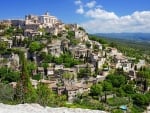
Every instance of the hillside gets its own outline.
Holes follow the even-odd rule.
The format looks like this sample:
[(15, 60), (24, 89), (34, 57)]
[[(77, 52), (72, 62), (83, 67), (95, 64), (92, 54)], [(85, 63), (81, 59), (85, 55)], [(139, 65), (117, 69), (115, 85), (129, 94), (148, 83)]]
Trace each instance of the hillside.
[[(145, 40), (141, 41), (137, 41), (139, 40), (139, 38), (136, 40), (133, 38), (123, 38), (115, 37), (115, 35), (113, 35), (110, 37), (95, 35), (97, 36), (104, 41), (108, 43), (109, 46), (111, 46), (115, 47), (127, 56), (132, 57), (137, 57), (135, 58), (140, 59), (145, 58), (149, 63), (150, 61), (150, 57), (149, 59), (150, 51), (150, 44), (149, 42)], [(144, 38), (148, 40), (150, 39), (148, 38)], [(116, 36), (119, 36), (117, 33)], [(110, 33), (109, 35), (111, 35)], [(138, 37), (140, 36), (136, 36)]]
[(133, 40), (131, 41), (142, 42), (146, 42), (150, 43), (150, 33), (98, 33), (95, 35), (102, 36), (109, 38), (115, 38), (120, 39), (131, 40), (129, 41)]

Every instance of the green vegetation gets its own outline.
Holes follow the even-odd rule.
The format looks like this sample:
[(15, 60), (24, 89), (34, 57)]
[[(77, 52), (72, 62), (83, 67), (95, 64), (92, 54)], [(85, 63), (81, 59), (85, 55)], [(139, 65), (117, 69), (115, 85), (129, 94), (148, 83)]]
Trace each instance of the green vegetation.
[(1, 91), (0, 96), (0, 102), (5, 102), (3, 103), (11, 102), (12, 101), (13, 103), (14, 98), (14, 94), (15, 92), (13, 88), (8, 84), (0, 83), (0, 93)]
[(0, 52), (4, 51), (7, 47), (8, 44), (6, 42), (0, 41)]
[[(32, 85), (30, 80), (30, 76), (29, 74), (32, 69), (34, 69), (35, 68), (31, 66), (35, 65), (31, 62), (28, 63), (28, 66), (23, 52), (19, 52), (20, 57), (21, 61), (21, 70), (20, 74), (11, 70), (8, 68), (0, 68), (0, 78), (2, 83), (0, 83), (0, 102), (6, 103), (9, 104), (26, 103), (38, 103), (44, 106), (60, 106), (64, 105), (64, 104), (66, 100), (66, 96), (64, 95), (59, 96), (49, 89), (47, 85), (40, 83), (37, 87), (37, 89), (35, 89)], [(17, 82), (17, 85), (15, 89), (12, 89), (14, 88), (7, 83), (13, 82), (13, 81)], [(36, 75), (32, 77), (38, 80), (40, 79), (40, 75)]]
[(29, 73), (27, 67), (27, 62), (26, 60), (23, 52), (20, 52), (19, 56), (20, 54), (21, 67), (22, 65), (21, 70), (20, 79), (17, 84), (16, 93), (16, 97), (20, 104), (21, 103), (26, 103), (27, 101), (27, 103), (31, 102), (35, 102), (36, 100), (37, 95), (34, 88), (32, 86), (30, 79)]
[(1, 67), (0, 70), (0, 81), (4, 83), (17, 82), (18, 81), (20, 77), (19, 72), (14, 71), (9, 68), (5, 67)]
[[(139, 71), (136, 66), (137, 76), (134, 80), (130, 80), (127, 73), (124, 72), (123, 69), (115, 69), (108, 75), (104, 81), (97, 83), (95, 80), (92, 84), (89, 92), (85, 92), (82, 94), (76, 94), (77, 99), (71, 104), (66, 103), (67, 99), (66, 95), (59, 95), (50, 89), (51, 86), (43, 83), (38, 84), (37, 88), (34, 88), (31, 83), (30, 78), (38, 81), (44, 76), (40, 74), (33, 75), (33, 72), (37, 70), (37, 66), (43, 66), (45, 72), (50, 63), (55, 63), (59, 65), (64, 65), (67, 69), (76, 66), (74, 65), (84, 64), (80, 59), (75, 59), (71, 52), (67, 50), (62, 53), (59, 57), (54, 56), (48, 53), (42, 52), (41, 51), (46, 45), (51, 43), (54, 40), (58, 39), (64, 35), (64, 34), (59, 33), (58, 36), (46, 33), (44, 29), (38, 29), (45, 34), (41, 36), (35, 36), (31, 38), (26, 38), (22, 41), (15, 38), (13, 40), (14, 46), (19, 47), (24, 46), (29, 49), (30, 54), (36, 53), (37, 57), (41, 60), (38, 65), (31, 61), (27, 61), (23, 52), (18, 49), (7, 49), (7, 43), (0, 41), (0, 55), (11, 55), (11, 53), (19, 54), (20, 58), (20, 71), (15, 71), (7, 67), (0, 67), (0, 102), (11, 104), (24, 103), (38, 103), (44, 106), (48, 106), (57, 107), (59, 106), (76, 107), (92, 109), (106, 110), (115, 113), (122, 113), (122, 111), (118, 108), (122, 105), (126, 105), (129, 110), (134, 113), (141, 113), (150, 103), (150, 92), (148, 91), (148, 87), (150, 84), (150, 67), (142, 67)], [(149, 50), (149, 43), (135, 42), (130, 42), (125, 40), (113, 39), (109, 39), (102, 37), (98, 37), (91, 35), (89, 37), (90, 40), (99, 42), (103, 45), (103, 49), (108, 46), (115, 47), (121, 52), (126, 55), (130, 57), (135, 57), (137, 61), (144, 58), (148, 61), (150, 61), (149, 58), (150, 53)], [(9, 37), (23, 34), (23, 30), (18, 28), (10, 27), (7, 28), (6, 26), (0, 24), (0, 29), (4, 29), (4, 36)], [(81, 68), (77, 74), (77, 78), (80, 80), (83, 79), (87, 79), (92, 76), (96, 75), (90, 68), (88, 64), (85, 68)], [(80, 43), (80, 39), (75, 39), (75, 32), (69, 30), (71, 29), (67, 28), (67, 34), (66, 38), (70, 40), (72, 47)], [(69, 72), (65, 72), (58, 80), (60, 82), (56, 85), (60, 86), (63, 84), (63, 80), (61, 78), (69, 81), (74, 79), (75, 75)], [(106, 71), (110, 70), (109, 69), (109, 62), (105, 62), (102, 71)], [(97, 46), (93, 45), (94, 52), (101, 52)], [(16, 88), (12, 88), (11, 84), (8, 84), (12, 82), (17, 82)], [(86, 47), (88, 48), (92, 47), (90, 42), (85, 42)], [(86, 31), (81, 27), (79, 27), (79, 30)], [(82, 80), (89, 85), (86, 80)], [(5, 59), (1, 62), (6, 62)], [(96, 72), (101, 71), (97, 69)], [(105, 58), (107, 55), (105, 53)], [(107, 60), (112, 60), (111, 58)], [(85, 61), (84, 63), (88, 63)]]
[(32, 79), (40, 81), (38, 80), (42, 79), (42, 75), (41, 74), (37, 74), (33, 76), (32, 75)]
[(74, 76), (72, 76), (74, 75), (68, 72), (64, 72), (66, 73), (63, 73), (62, 77), (67, 80), (69, 80), (73, 79)]
[(77, 39), (75, 39), (75, 32), (73, 31), (68, 31), (68, 33), (66, 37), (66, 38), (70, 40), (70, 42), (72, 45), (76, 45), (79, 44), (80, 41)]
[(84, 78), (85, 77), (86, 78), (91, 76), (92, 75), (91, 72), (90, 68), (87, 66), (86, 68), (82, 69), (81, 68), (78, 74), (78, 78)]
[[(97, 110), (100, 106), (100, 108), (105, 110), (110, 111), (113, 113), (122, 113), (122, 110), (118, 108), (122, 105), (126, 105), (128, 110), (133, 112), (134, 113), (139, 113), (143, 112), (147, 105), (148, 106), (150, 103), (150, 92), (146, 90), (144, 94), (143, 91), (142, 91), (136, 88), (135, 87), (136, 84), (140, 84), (135, 81), (133, 81), (129, 80), (126, 74), (126, 73), (118, 71), (114, 71), (114, 73), (109, 74), (103, 82), (97, 83), (92, 85), (90, 89), (90, 93), (85, 93), (81, 95), (78, 95), (78, 99), (75, 101), (73, 105), (76, 107), (77, 106), (81, 106), (85, 108), (86, 108), (90, 107), (88, 103), (93, 102), (98, 102), (97, 106), (99, 106), (98, 108), (96, 107)], [(149, 72), (147, 68), (144, 68), (143, 73), (147, 73)], [(91, 106), (92, 106), (94, 110), (96, 105), (92, 103)], [(142, 78), (143, 82), (144, 80), (144, 78)], [(141, 80), (142, 79), (137, 79), (137, 80)], [(146, 80), (149, 81), (149, 79)]]
[(104, 39), (103, 38), (92, 35), (89, 35), (89, 39), (95, 41), (96, 41), (102, 44), (107, 44), (107, 41)]
[(141, 42), (131, 41), (123, 39), (108, 38), (104, 37), (99, 37), (100, 39), (105, 41), (107, 42), (109, 46), (114, 47), (115, 47), (120, 51), (127, 56), (132, 57), (134, 57), (138, 59), (142, 59), (144, 58), (149, 62), (150, 62), (150, 58), (149, 57), (150, 53), (149, 49), (150, 51), (150, 44), (147, 42)]
[(119, 97), (113, 97), (115, 98), (111, 98), (107, 100), (108, 105), (113, 106), (127, 105), (129, 102), (128, 98), (123, 97), (125, 98)]
[(41, 58), (43, 59), (43, 63), (53, 63), (60, 64), (64, 64), (65, 67), (73, 67), (73, 66), (81, 63), (81, 61), (73, 58), (74, 57), (70, 54), (72, 53), (67, 52), (63, 54), (62, 54), (58, 57), (53, 56), (50, 54), (47, 55), (44, 53), (41, 54)]
[(32, 42), (29, 46), (29, 51), (31, 52), (40, 51), (41, 50), (43, 45), (39, 42)]

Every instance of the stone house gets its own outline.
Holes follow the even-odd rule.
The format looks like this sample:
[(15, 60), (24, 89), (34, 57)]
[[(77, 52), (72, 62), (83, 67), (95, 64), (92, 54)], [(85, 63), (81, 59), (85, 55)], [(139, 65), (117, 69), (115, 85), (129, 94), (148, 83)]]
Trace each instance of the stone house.
[(65, 87), (63, 86), (59, 87), (57, 87), (57, 94), (60, 95), (65, 94)]
[(44, 76), (45, 75), (44, 68), (42, 67), (38, 67), (37, 69), (37, 73), (43, 75)]
[(70, 102), (72, 102), (77, 98), (78, 94), (83, 94), (81, 93), (90, 91), (90, 89), (87, 85), (79, 84), (74, 84), (76, 85), (72, 85), (66, 86), (65, 91), (67, 95), (69, 103)]
[(122, 68), (125, 72), (129, 72), (132, 68), (133, 67), (131, 62), (129, 62), (127, 57), (120, 55), (122, 56), (118, 55), (116, 56), (114, 56), (114, 61), (116, 65), (116, 68)]
[(19, 19), (15, 20), (13, 19), (12, 21), (11, 19), (11, 24), (12, 26), (24, 28), (25, 24), (25, 20), (21, 19), (17, 20)]
[(100, 69), (101, 69), (103, 65), (106, 61), (106, 58), (102, 57), (100, 57), (97, 61), (97, 68)]
[(117, 49), (115, 48), (107, 47), (106, 50), (109, 56), (113, 56), (112, 57), (116, 55), (122, 56), (122, 53), (119, 53)]
[(95, 72), (95, 68), (93, 64), (88, 63), (86, 64), (76, 65), (74, 66), (76, 70), (77, 73), (79, 73), (80, 69), (82, 69), (89, 68), (93, 74)]
[(54, 69), (50, 67), (48, 67), (47, 70), (47, 74), (48, 76), (53, 75), (54, 75)]
[(54, 70), (62, 70), (64, 67), (64, 65), (55, 65)]
[(29, 14), (31, 15), (26, 15), (25, 18), (25, 29), (32, 29), (30, 30), (38, 31), (40, 27), (41, 28), (50, 28), (54, 27), (57, 23), (62, 23), (54, 16), (48, 14), (50, 13), (46, 12), (45, 14), (39, 16), (33, 15)]
[(99, 53), (91, 53), (89, 57), (90, 62), (96, 67), (99, 69), (100, 69), (105, 62), (106, 60), (106, 58), (102, 57), (103, 56)]
[(47, 76), (49, 80), (56, 80), (55, 72), (53, 67), (48, 67), (47, 70)]
[[(79, 26), (78, 24), (67, 24), (64, 26), (69, 29), (68, 30), (70, 30), (70, 31), (75, 31), (78, 30)], [(67, 30), (67, 29), (66, 30)]]
[(61, 49), (61, 42), (59, 41), (57, 41), (51, 44), (47, 45), (48, 51), (48, 52), (54, 56), (55, 56), (59, 57), (62, 52)]
[(12, 40), (10, 40), (5, 37), (0, 37), (0, 41), (5, 42), (7, 44), (7, 48), (12, 48), (13, 43)]
[(128, 62), (128, 61), (127, 57), (126, 57), (122, 55), (115, 55), (113, 58), (114, 62), (117, 63), (121, 63)]
[(38, 82), (41, 83), (48, 85), (48, 88), (56, 92), (57, 90), (57, 81), (53, 80), (55, 81), (50, 80), (46, 80), (42, 79)]
[[(40, 35), (42, 35), (42, 32), (35, 30), (30, 29), (26, 29), (24, 32), (24, 36), (32, 37)], [(36, 27), (34, 28), (34, 25), (33, 28), (33, 29), (38, 29)]]
[(85, 31), (81, 30), (76, 30), (75, 33), (75, 37), (76, 39), (80, 39), (80, 41), (84, 42), (89, 40), (88, 37), (87, 33)]
[(61, 42), (61, 50), (64, 51), (69, 49), (69, 46), (70, 40), (66, 39), (63, 39)]
[(47, 12), (45, 14), (38, 16), (38, 22), (43, 25), (44, 28), (49, 27), (53, 27), (55, 24), (60, 23), (61, 23), (56, 17), (51, 15)]
[(138, 63), (136, 64), (137, 68), (138, 69), (139, 69), (144, 66), (145, 66), (145, 60), (140, 59)]
[(130, 70), (128, 74), (128, 75), (130, 78), (132, 80), (136, 78), (136, 74), (135, 70)]
[(9, 68), (12, 68), (14, 70), (18, 70), (20, 65), (19, 63), (20, 59), (19, 61), (19, 55), (17, 54), (12, 53), (10, 54), (4, 54), (0, 56), (0, 66), (5, 66)]
[(95, 46), (98, 50), (102, 50), (102, 44), (100, 44), (100, 43), (96, 41), (92, 41), (92, 48), (94, 49)]
[(35, 88), (37, 88), (37, 86), (39, 82), (39, 81), (31, 79), (30, 78), (32, 86)]
[(68, 99), (69, 102), (73, 102), (73, 99), (74, 101), (77, 97), (78, 92), (79, 88), (76, 86), (70, 86), (66, 87), (66, 92)]
[(70, 48), (70, 50), (74, 57), (75, 58), (80, 59), (78, 58), (82, 59), (86, 58), (88, 55), (90, 50), (86, 48), (82, 48), (77, 46), (78, 47)]
[(60, 70), (62, 75), (63, 73), (67, 72), (75, 76), (76, 75), (76, 71), (75, 68), (64, 68)]
[(46, 31), (52, 34), (57, 36), (59, 32), (59, 29), (56, 27), (52, 27), (50, 28), (46, 28)]
[(13, 36), (12, 39), (12, 43), (14, 44), (11, 44), (15, 47), (20, 47), (23, 46), (21, 47), (25, 46), (22, 42), (24, 41), (25, 37), (22, 35), (16, 35), (18, 36)]

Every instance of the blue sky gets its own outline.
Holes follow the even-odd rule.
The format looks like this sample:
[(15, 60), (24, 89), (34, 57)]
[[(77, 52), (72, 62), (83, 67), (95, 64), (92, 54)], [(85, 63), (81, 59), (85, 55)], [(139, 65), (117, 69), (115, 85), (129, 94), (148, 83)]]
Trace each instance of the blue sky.
[(29, 14), (33, 14), (40, 15), (46, 12), (47, 10), (51, 14), (57, 17), (66, 23), (77, 23), (84, 27), (87, 31), (91, 33), (102, 32), (150, 32), (150, 0), (1, 0), (0, 15), (0, 19), (5, 19), (24, 18), (24, 15)]

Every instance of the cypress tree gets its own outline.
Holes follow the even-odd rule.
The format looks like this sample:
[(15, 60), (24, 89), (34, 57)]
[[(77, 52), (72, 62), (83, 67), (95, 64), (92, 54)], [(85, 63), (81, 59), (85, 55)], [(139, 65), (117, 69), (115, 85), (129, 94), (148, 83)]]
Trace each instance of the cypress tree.
[(27, 62), (25, 58), (25, 56), (23, 52), (20, 52), (19, 54), (20, 58), (21, 70), (20, 75), (20, 79), (17, 84), (16, 90), (16, 94), (17, 100), (21, 103), (31, 103), (36, 101), (36, 97), (37, 97), (35, 89), (33, 88), (30, 80), (29, 74), (27, 68)]

